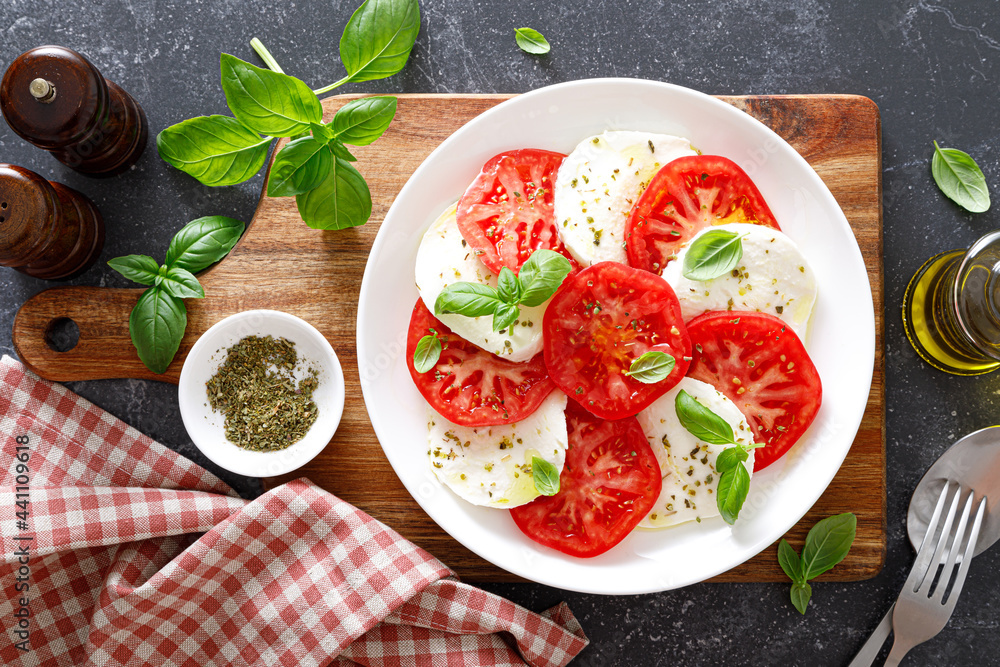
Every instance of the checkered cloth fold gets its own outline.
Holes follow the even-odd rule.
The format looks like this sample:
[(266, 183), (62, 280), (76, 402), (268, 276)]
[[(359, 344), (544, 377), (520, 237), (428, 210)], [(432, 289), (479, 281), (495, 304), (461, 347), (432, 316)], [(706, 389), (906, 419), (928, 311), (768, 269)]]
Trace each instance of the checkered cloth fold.
[(520, 665), (557, 666), (566, 664), (588, 644), (578, 622), (564, 604), (537, 615), (499, 597), (459, 582), (446, 566), (375, 519), (304, 480), (293, 481), (252, 501), (241, 500), (223, 481), (59, 385), (40, 380), (7, 356), (0, 361), (0, 531), (2, 538), (0, 625), (5, 629), (0, 659), (4, 665), (185, 665)]

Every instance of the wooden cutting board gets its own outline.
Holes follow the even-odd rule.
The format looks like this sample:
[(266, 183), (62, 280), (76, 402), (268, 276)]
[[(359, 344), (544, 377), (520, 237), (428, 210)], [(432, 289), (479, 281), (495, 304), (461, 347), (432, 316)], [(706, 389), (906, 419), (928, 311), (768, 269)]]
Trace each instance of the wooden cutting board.
[[(329, 339), (343, 364), (348, 395), (339, 431), (323, 453), (293, 476), (303, 475), (381, 520), (441, 559), (469, 581), (501, 581), (518, 579), (475, 556), (443, 532), (410, 497), (385, 458), (369, 422), (359, 385), (355, 335), (357, 300), (366, 258), (384, 215), (406, 180), (432, 149), (467, 121), (506, 99), (509, 95), (402, 95), (391, 129), (373, 146), (353, 149), (374, 196), (373, 218), (362, 228), (323, 232), (308, 229), (298, 217), (293, 198), (262, 198), (246, 233), (229, 257), (200, 276), (208, 298), (188, 301), (189, 324), (177, 357), (163, 376), (154, 375), (139, 362), (126, 329), (129, 315), (142, 290), (59, 286), (28, 299), (16, 316), (12, 340), (22, 361), (41, 377), (56, 381), (114, 378), (148, 378), (177, 383), (186, 353), (201, 334), (219, 319), (244, 310), (262, 308), (283, 310), (308, 320)], [(861, 96), (745, 96), (720, 98), (770, 126), (810, 162), (838, 200), (852, 226), (868, 267), (876, 314), (876, 356), (873, 382), (861, 428), (844, 464), (822, 498), (787, 537), (799, 549), (809, 527), (824, 516), (852, 510), (858, 517), (857, 539), (847, 559), (823, 579), (847, 581), (872, 577), (882, 569), (886, 545), (880, 117), (875, 103)], [(716, 579), (720, 581), (783, 581), (774, 544), (763, 553)], [(45, 343), (46, 331), (59, 318), (72, 318), (80, 328), (79, 343), (70, 351), (55, 352)], [(353, 95), (328, 98), (323, 103), (327, 119)], [(165, 248), (149, 248), (150, 255), (162, 254)], [(265, 480), (272, 487), (285, 479)]]

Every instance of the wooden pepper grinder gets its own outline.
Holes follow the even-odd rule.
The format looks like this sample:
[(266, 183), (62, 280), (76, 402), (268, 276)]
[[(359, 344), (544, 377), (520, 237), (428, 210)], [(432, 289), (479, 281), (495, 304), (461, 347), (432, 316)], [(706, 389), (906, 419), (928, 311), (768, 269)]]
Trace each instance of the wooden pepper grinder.
[(33, 277), (45, 279), (68, 279), (81, 273), (91, 266), (100, 254), (104, 240), (104, 227), (101, 215), (92, 202), (81, 194), (59, 183), (47, 181), (36, 173), (22, 167), (0, 163), (0, 265), (10, 267)]
[(12, 62), (0, 83), (0, 110), (13, 131), (30, 143), (51, 152), (61, 162), (82, 173), (93, 176), (108, 176), (124, 172), (139, 159), (147, 141), (148, 129), (144, 112), (131, 96), (113, 82), (109, 81), (82, 55), (70, 49), (57, 46), (42, 46), (26, 52)]

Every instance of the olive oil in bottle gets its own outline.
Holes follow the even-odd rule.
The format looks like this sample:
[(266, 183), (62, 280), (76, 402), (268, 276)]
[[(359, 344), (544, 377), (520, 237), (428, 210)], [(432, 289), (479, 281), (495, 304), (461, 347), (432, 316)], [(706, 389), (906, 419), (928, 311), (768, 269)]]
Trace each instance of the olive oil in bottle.
[(956, 375), (975, 375), (990, 372), (1000, 367), (1000, 231), (983, 236), (967, 250), (955, 250), (942, 253), (928, 259), (912, 278), (905, 292), (902, 316), (907, 337), (919, 355), (935, 368)]

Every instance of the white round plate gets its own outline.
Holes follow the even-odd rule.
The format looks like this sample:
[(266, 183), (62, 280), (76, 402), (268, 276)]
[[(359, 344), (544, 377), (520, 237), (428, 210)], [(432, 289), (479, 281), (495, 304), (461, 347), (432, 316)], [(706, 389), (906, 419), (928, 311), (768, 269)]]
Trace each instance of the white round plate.
[[(327, 339), (311, 324), (291, 314), (273, 310), (251, 310), (234, 314), (214, 324), (193, 345), (183, 364), (178, 387), (179, 405), (183, 423), (193, 442), (206, 457), (221, 467), (238, 474), (256, 477), (272, 477), (297, 469), (315, 457), (331, 440), (342, 417), (345, 393), (343, 373), (338, 358)], [(249, 335), (283, 337), (294, 343), (301, 368), (315, 368), (319, 381), (312, 397), (318, 408), (317, 419), (303, 437), (283, 450), (267, 452), (257, 452), (241, 448), (226, 438), (223, 415), (212, 410), (208, 403), (206, 384), (225, 360), (227, 348)]]
[[(851, 446), (867, 402), (873, 370), (875, 341), (874, 310), (866, 268), (849, 224), (827, 187), (802, 157), (771, 130), (748, 115), (707, 95), (669, 84), (631, 79), (596, 79), (559, 84), (513, 98), (480, 115), (445, 140), (412, 175), (387, 214), (370, 253), (361, 289), (358, 313), (358, 361), (364, 399), (376, 433), (390, 463), (415, 500), (448, 533), (479, 556), (523, 578), (564, 589), (603, 594), (636, 594), (671, 589), (698, 582), (735, 567), (773, 543), (804, 515), (830, 483)], [(404, 356), (408, 319), (418, 295), (414, 285), (414, 264), (420, 236), (445, 207), (457, 200), (488, 158), (504, 150), (528, 147), (568, 153), (583, 139), (607, 130), (635, 130), (683, 136), (706, 154), (720, 154), (737, 162), (755, 181), (783, 229), (798, 244), (815, 271), (820, 292), (806, 345), (823, 381), (823, 404), (812, 427), (787, 455), (753, 477), (750, 492), (737, 524), (731, 528), (719, 518), (654, 532), (636, 531), (607, 553), (592, 559), (576, 559), (535, 543), (519, 532), (507, 511), (477, 507), (464, 502), (435, 480), (426, 453), (426, 404), (411, 381)]]

